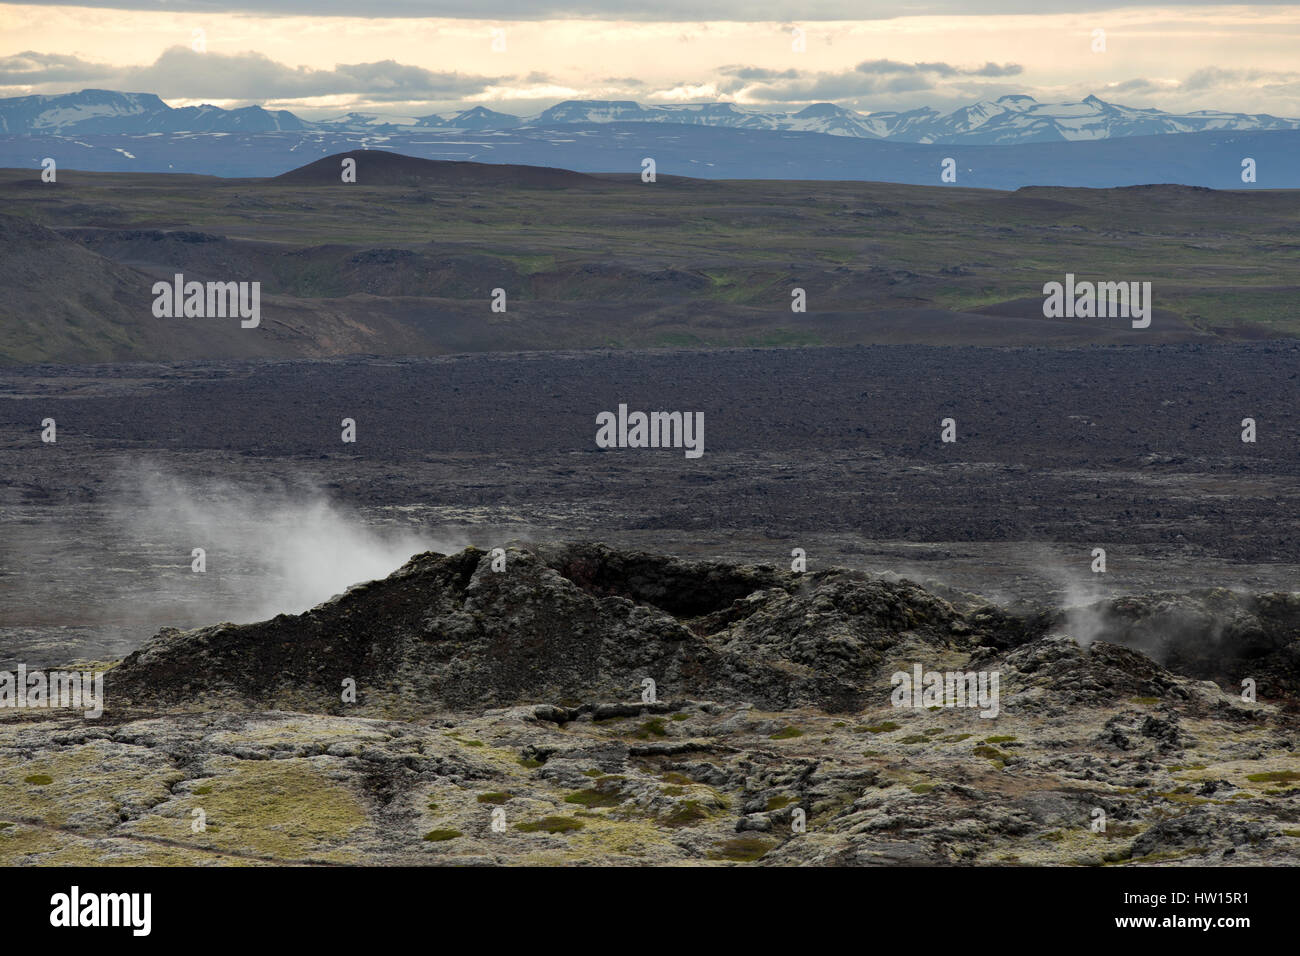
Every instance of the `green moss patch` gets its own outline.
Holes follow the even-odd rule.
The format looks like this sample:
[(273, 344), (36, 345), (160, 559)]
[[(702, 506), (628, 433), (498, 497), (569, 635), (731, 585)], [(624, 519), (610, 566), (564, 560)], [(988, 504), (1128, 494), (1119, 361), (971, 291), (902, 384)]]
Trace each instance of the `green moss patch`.
[(652, 718), (641, 725), (633, 735), (637, 739), (646, 740), (655, 737), (664, 737), (668, 736), (665, 718)]
[(708, 814), (697, 800), (687, 800), (680, 803), (662, 818), (662, 822), (669, 827), (680, 827), (689, 826), (707, 818)]
[(891, 721), (886, 721), (873, 725), (863, 725), (853, 728), (854, 732), (863, 733), (870, 733), (874, 734), (890, 732), (900, 729), (901, 725)]
[(539, 820), (516, 824), (515, 829), (525, 833), (543, 832), (554, 834), (564, 833), (580, 829), (584, 826), (581, 821), (572, 817), (558, 816), (548, 816)]
[(1289, 770), (1284, 770), (1280, 771), (1273, 771), (1247, 775), (1247, 779), (1252, 782), (1259, 783), (1288, 783), (1300, 781), (1300, 772)]
[(458, 830), (449, 828), (447, 829), (435, 829), (430, 831), (423, 836), (423, 840), (431, 842), (442, 842), (451, 840), (463, 836), (462, 832)]
[(752, 862), (761, 858), (775, 846), (775, 841), (757, 836), (739, 836), (715, 844), (714, 848), (709, 854), (709, 859), (743, 862)]
[(568, 794), (563, 798), (566, 803), (576, 804), (591, 808), (616, 806), (622, 803), (625, 799), (618, 790), (607, 788), (589, 788)]
[[(346, 847), (356, 831), (369, 823), (363, 804), (349, 789), (315, 770), (308, 760), (222, 760), (226, 768), (211, 783), (214, 792), (196, 799), (191, 796), (180, 801), (178, 817), (152, 815), (132, 824), (136, 833), (178, 839), (178, 821), (183, 828), (183, 839), (206, 843), (216, 849), (234, 849), (275, 858), (300, 859), (321, 856), (337, 859), (352, 859), (356, 852)], [(204, 836), (188, 833), (189, 808), (203, 807), (209, 826)]]

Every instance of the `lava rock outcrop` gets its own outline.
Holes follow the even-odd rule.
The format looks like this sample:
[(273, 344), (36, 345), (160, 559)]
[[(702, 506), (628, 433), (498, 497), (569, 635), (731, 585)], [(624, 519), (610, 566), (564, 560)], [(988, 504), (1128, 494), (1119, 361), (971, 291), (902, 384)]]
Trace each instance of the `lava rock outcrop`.
[[(1042, 608), (1013, 612), (991, 605), (959, 608), (909, 581), (890, 581), (843, 569), (798, 575), (768, 567), (731, 566), (578, 544), (506, 552), (504, 569), (494, 570), (491, 554), (471, 548), (454, 555), (420, 553), (387, 579), (363, 584), (303, 614), (240, 626), (224, 624), (187, 631), (164, 630), (107, 675), (111, 699), (180, 703), (214, 696), (278, 703), (312, 712), (341, 712), (344, 681), (355, 681), (358, 696), (405, 712), (464, 711), (528, 703), (572, 704), (636, 700), (646, 677), (656, 681), (660, 695), (746, 702), (769, 709), (809, 706), (840, 713), (887, 701), (892, 673), (913, 666), (1005, 671), (1003, 694), (1050, 687), (1050, 707), (1137, 697), (1187, 699), (1186, 678), (1213, 678), (1234, 689), (1245, 676), (1267, 681), (1260, 693), (1281, 698), (1295, 693), (1300, 599), (1293, 595), (1244, 596), (1223, 592), (1124, 598), (1058, 614)], [(1091, 641), (1079, 643), (1061, 629), (1085, 624)], [(1182, 678), (1147, 655), (1175, 662)]]

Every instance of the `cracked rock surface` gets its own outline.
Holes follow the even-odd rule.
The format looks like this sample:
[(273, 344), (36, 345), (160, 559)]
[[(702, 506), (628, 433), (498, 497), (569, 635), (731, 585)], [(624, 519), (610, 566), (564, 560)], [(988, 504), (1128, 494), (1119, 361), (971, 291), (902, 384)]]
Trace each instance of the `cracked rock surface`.
[[(568, 864), (849, 865), (1300, 863), (1300, 710), (1297, 706), (1300, 598), (1217, 591), (1127, 597), (1084, 609), (1000, 608), (972, 595), (931, 593), (914, 584), (838, 569), (799, 576), (773, 568), (704, 563), (578, 544), (506, 551), (504, 571), (483, 551), (418, 555), (387, 579), (359, 586), (300, 616), (161, 633), (105, 673), (105, 714), (96, 721), (66, 711), (0, 710), (0, 863)], [(931, 672), (997, 675), (997, 707), (895, 704), (895, 673)], [(1242, 699), (1246, 678), (1258, 688), (1256, 700)]]

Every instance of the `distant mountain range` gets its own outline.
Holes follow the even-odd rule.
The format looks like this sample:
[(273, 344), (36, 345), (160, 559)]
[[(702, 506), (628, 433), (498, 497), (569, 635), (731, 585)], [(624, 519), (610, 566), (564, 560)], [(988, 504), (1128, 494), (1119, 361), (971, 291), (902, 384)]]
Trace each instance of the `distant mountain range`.
[(601, 124), (672, 124), (737, 129), (811, 133), (918, 144), (1017, 145), (1031, 143), (1072, 142), (1182, 133), (1300, 129), (1300, 121), (1268, 115), (1204, 110), (1181, 114), (1122, 106), (1090, 96), (1078, 103), (1046, 104), (1020, 93), (980, 102), (944, 114), (929, 107), (900, 112), (861, 113), (828, 103), (814, 104), (795, 112), (764, 111), (725, 103), (644, 106), (633, 101), (568, 100), (532, 116), (515, 116), (478, 106), (462, 111), (413, 117), (354, 112), (321, 121), (305, 121), (287, 110), (270, 111), (258, 106), (229, 110), (209, 105), (173, 109), (155, 94), (84, 90), (77, 93), (0, 99), (0, 135), (54, 135), (316, 131), (340, 133), (395, 133), (428, 129), (480, 131)]
[[(1114, 106), (1091, 97), (1079, 104), (1048, 105), (1017, 95), (942, 115), (934, 111), (861, 114), (823, 103), (790, 114), (745, 111), (730, 104), (649, 108), (630, 102), (567, 101), (531, 117), (516, 117), (482, 108), (412, 118), (356, 112), (318, 122), (255, 106), (228, 111), (211, 105), (173, 109), (155, 95), (93, 91), (0, 100), (0, 167), (39, 170), (46, 156), (56, 159), (59, 170), (180, 172), (233, 177), (272, 177), (319, 158), (358, 149), (384, 150), (427, 159), (553, 167), (587, 173), (641, 173), (643, 157), (653, 157), (659, 175), (717, 179), (859, 180), (941, 185), (940, 168), (953, 165), (958, 186), (1006, 189), (1037, 185), (1104, 187), (1168, 183), (1224, 189), (1300, 188), (1300, 122), (1267, 116), (1205, 112), (1179, 115)], [(1249, 157), (1258, 178), (1242, 181), (1243, 162)]]
[(260, 132), (304, 129), (308, 125), (288, 111), (268, 111), (259, 106), (228, 110), (209, 105), (173, 109), (154, 94), (93, 90), (84, 90), (78, 93), (50, 96), (38, 95), (0, 99), (0, 133), (34, 135), (129, 134), (184, 132)]

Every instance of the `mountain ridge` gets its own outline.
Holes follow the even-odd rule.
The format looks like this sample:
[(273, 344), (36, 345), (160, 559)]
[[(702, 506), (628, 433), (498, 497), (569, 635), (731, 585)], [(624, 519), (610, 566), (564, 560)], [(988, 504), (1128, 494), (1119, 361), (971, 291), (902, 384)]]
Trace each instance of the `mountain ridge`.
[(812, 133), (853, 138), (923, 144), (1011, 145), (1046, 142), (1071, 142), (1212, 131), (1300, 129), (1300, 119), (1214, 110), (1175, 113), (1111, 103), (1093, 94), (1076, 103), (1042, 103), (1027, 94), (1006, 94), (994, 100), (982, 100), (945, 113), (927, 106), (905, 111), (858, 112), (832, 103), (814, 103), (792, 112), (744, 106), (730, 102), (644, 105), (634, 100), (566, 100), (529, 116), (517, 116), (477, 105), (458, 111), (408, 117), (361, 111), (315, 121), (305, 120), (286, 110), (268, 110), (258, 104), (229, 110), (209, 104), (173, 108), (155, 94), (88, 89), (73, 93), (0, 99), (0, 133), (40, 136), (54, 134), (307, 131), (342, 132), (429, 129), (487, 130), (617, 123), (665, 124)]

